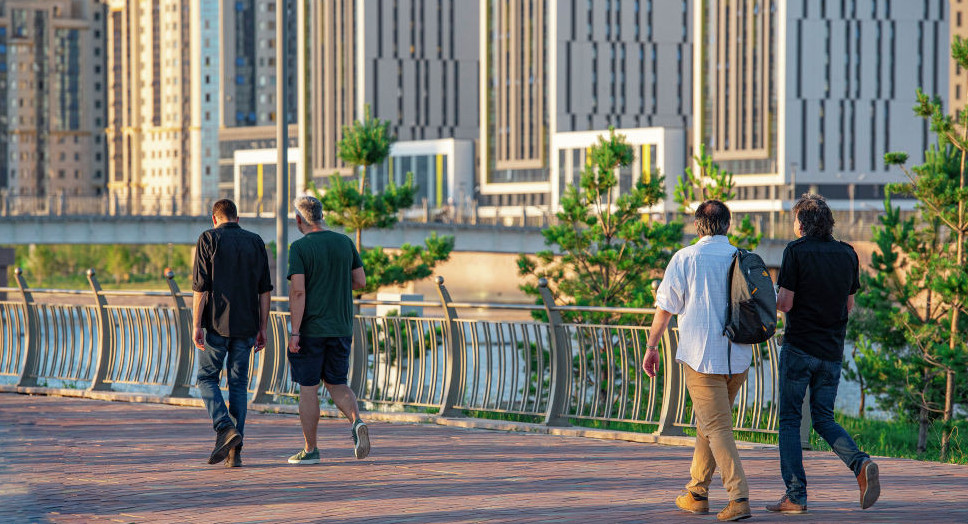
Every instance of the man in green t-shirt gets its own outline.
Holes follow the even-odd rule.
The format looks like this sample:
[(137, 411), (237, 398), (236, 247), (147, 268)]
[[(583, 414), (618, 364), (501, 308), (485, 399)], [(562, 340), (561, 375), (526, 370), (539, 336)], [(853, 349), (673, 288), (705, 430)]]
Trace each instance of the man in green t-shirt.
[(365, 458), (370, 450), (367, 426), (360, 418), (355, 394), (347, 385), (353, 321), (353, 291), (365, 287), (365, 275), (360, 256), (352, 241), (345, 235), (323, 229), (321, 201), (309, 195), (294, 200), (297, 227), (304, 236), (291, 244), (289, 259), (291, 330), (287, 353), (292, 379), (300, 385), (299, 414), (305, 441), (305, 448), (288, 459), (290, 464), (316, 464), (320, 462), (316, 441), (320, 410), (318, 393), (321, 379), (338, 409), (351, 421), (355, 455), (359, 459)]

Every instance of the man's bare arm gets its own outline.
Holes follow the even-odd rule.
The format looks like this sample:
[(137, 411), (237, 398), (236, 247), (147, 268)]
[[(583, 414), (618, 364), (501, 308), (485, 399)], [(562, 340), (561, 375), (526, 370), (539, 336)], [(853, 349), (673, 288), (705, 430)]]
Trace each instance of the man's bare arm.
[(655, 377), (658, 369), (659, 357), (657, 348), (662, 337), (665, 332), (672, 317), (672, 313), (666, 311), (660, 308), (656, 308), (656, 312), (651, 327), (647, 344), (647, 349), (642, 363), (643, 371), (650, 377)]
[(788, 313), (792, 309), (794, 298), (794, 292), (780, 286), (777, 297), (777, 310), (784, 313)]
[(847, 308), (848, 314), (850, 314), (855, 305), (855, 297), (853, 294), (848, 296), (847, 301)]
[(292, 335), (289, 340), (288, 347), (290, 352), (298, 353), (300, 348), (299, 342), (301, 325), (305, 309), (305, 274), (292, 274), (290, 281), (289, 301), (290, 303), (290, 316)]
[(259, 299), (260, 307), (260, 325), (256, 340), (256, 344), (255, 348), (257, 352), (264, 348), (266, 344), (266, 333), (270, 307), (271, 297), (271, 292), (260, 293)]
[(203, 312), (208, 296), (208, 292), (203, 292), (193, 291), (193, 304), (192, 308), (193, 314), (193, 339), (195, 346), (204, 351), (204, 333), (202, 327), (202, 318)]
[(364, 288), (366, 284), (366, 279), (364, 269), (362, 266), (352, 270), (352, 290), (358, 290)]

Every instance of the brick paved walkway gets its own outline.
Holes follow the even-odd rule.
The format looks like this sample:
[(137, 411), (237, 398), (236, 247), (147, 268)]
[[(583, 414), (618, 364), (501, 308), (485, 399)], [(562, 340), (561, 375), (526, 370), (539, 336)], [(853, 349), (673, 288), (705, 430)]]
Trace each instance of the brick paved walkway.
[[(7, 394), (0, 394), (0, 520), (7, 522), (223, 522), (715, 522), (715, 515), (695, 516), (677, 512), (672, 501), (686, 479), (691, 449), (627, 442), (418, 425), (371, 422), (373, 454), (363, 462), (353, 459), (347, 422), (329, 419), (320, 422), (324, 466), (290, 466), (284, 460), (302, 444), (296, 416), (249, 413), (244, 468), (230, 469), (205, 464), (214, 437), (204, 410), (184, 407)], [(874, 508), (862, 512), (858, 507), (856, 484), (848, 471), (831, 453), (807, 452), (807, 469), (811, 486), (810, 513), (802, 516), (773, 516), (761, 508), (781, 495), (776, 450), (743, 450), (742, 454), (750, 482), (755, 522), (968, 522), (968, 467), (880, 458), (884, 494)], [(715, 509), (724, 505), (725, 495), (717, 476), (711, 496)]]

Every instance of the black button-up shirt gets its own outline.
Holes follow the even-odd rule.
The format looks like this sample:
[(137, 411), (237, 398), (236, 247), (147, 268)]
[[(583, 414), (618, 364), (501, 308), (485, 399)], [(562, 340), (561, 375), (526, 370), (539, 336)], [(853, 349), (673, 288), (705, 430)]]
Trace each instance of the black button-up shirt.
[(198, 292), (209, 292), (202, 316), (203, 327), (225, 337), (249, 337), (257, 335), (260, 325), (260, 312), (259, 295), (272, 290), (265, 245), (260, 236), (243, 229), (235, 222), (226, 222), (201, 234), (197, 242), (193, 270), (192, 290)]

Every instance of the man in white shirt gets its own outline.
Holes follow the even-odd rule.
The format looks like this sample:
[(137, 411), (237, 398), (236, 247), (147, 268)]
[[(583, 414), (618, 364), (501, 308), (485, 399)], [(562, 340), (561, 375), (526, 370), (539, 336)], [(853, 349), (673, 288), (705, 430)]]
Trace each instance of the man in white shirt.
[(679, 250), (670, 261), (656, 295), (656, 313), (652, 324), (642, 368), (651, 377), (656, 376), (659, 360), (659, 342), (673, 315), (678, 315), (679, 341), (676, 360), (682, 363), (687, 388), (692, 399), (697, 422), (697, 434), (690, 481), (675, 503), (680, 509), (694, 513), (709, 512), (708, 490), (715, 468), (719, 467), (730, 502), (717, 516), (718, 520), (733, 521), (751, 517), (746, 478), (734, 440), (732, 424), (732, 405), (740, 387), (745, 383), (752, 354), (751, 345), (729, 344), (723, 333), (727, 303), (729, 299), (727, 277), (735, 249), (726, 236), (730, 223), (730, 211), (721, 201), (709, 200), (699, 205), (695, 214), (695, 225), (700, 238), (695, 244)]

